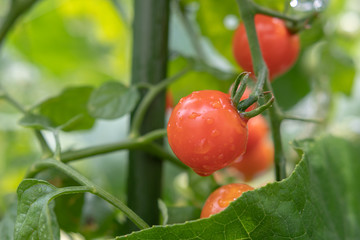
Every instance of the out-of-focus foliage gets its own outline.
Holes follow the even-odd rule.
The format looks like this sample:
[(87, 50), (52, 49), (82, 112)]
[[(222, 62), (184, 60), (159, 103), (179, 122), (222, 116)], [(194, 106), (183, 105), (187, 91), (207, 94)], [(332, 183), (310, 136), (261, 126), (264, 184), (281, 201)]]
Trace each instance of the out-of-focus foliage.
[[(17, 24), (10, 32), (0, 51), (0, 85), (23, 106), (47, 117), (58, 126), (76, 117), (79, 108), (86, 113), (86, 101), (92, 95), (94, 103), (101, 103), (92, 116), (86, 115), (86, 121), (72, 128), (76, 132), (60, 133), (63, 150), (74, 149), (118, 141), (126, 136), (128, 128), (128, 112), (107, 114), (108, 105), (102, 103), (93, 90), (109, 81), (117, 81), (129, 87), (132, 39), (131, 22), (133, 13), (132, 1), (120, 0), (107, 1), (99, 0), (53, 0), (38, 2)], [(300, 33), (302, 49), (298, 61), (290, 71), (274, 81), (273, 86), (276, 99), (284, 110), (308, 117), (317, 117), (327, 120), (320, 127), (303, 123), (285, 122), (283, 130), (285, 146), (295, 138), (304, 137), (321, 129), (347, 136), (360, 133), (359, 93), (360, 85), (356, 79), (359, 74), (360, 44), (360, 11), (358, 0), (331, 0), (326, 10), (316, 19), (311, 28)], [(169, 75), (173, 75), (186, 66), (189, 59), (194, 63), (195, 69), (170, 86), (176, 102), (182, 97), (196, 90), (215, 89), (227, 92), (232, 82), (241, 70), (235, 63), (231, 47), (233, 31), (241, 21), (235, 1), (197, 0), (171, 0)], [(0, 230), (13, 224), (14, 216), (4, 199), (15, 192), (31, 163), (40, 158), (40, 148), (32, 131), (16, 124), (24, 116), (8, 103), (0, 98)], [(66, 231), (77, 231), (89, 238), (105, 235), (120, 235), (125, 221), (123, 215), (97, 198), (87, 195), (56, 199), (55, 209), (60, 227)], [(208, 195), (216, 186), (212, 179), (199, 177), (165, 163), (163, 201), (168, 207), (168, 223), (177, 223), (198, 218), (201, 206)], [(125, 202), (126, 160), (126, 151), (86, 160), (73, 164), (82, 173)], [(287, 1), (256, 0), (260, 5), (284, 12)], [(63, 101), (53, 101), (66, 89), (82, 89), (89, 86), (85, 92), (72, 94)], [(4, 16), (10, 0), (0, 0), (0, 17)], [(21, 123), (45, 125), (37, 118), (25, 118)], [(115, 95), (106, 100), (113, 107), (121, 96)], [(43, 177), (54, 184), (66, 180), (63, 176), (54, 179)], [(287, 13), (302, 16), (307, 13), (299, 12), (287, 7)], [(121, 119), (110, 121), (95, 120), (91, 117), (111, 119), (125, 115)], [(53, 135), (45, 134), (46, 138), (54, 149)], [(297, 160), (289, 146), (286, 153)], [(252, 184), (259, 186), (267, 181), (262, 179)], [(68, 111), (67, 105), (76, 111)], [(61, 206), (69, 211), (60, 211)]]

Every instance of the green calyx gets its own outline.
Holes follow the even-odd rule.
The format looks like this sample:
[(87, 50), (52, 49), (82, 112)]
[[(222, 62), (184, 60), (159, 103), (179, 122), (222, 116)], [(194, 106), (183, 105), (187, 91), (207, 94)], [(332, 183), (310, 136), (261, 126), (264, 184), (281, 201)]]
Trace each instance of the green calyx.
[[(247, 99), (241, 100), (241, 98), (245, 92), (249, 76), (249, 72), (241, 72), (243, 73), (239, 74), (235, 81), (231, 90), (231, 98), (234, 105), (242, 116), (245, 118), (249, 119), (256, 116), (260, 114), (264, 111), (271, 106), (274, 101), (274, 97), (272, 93), (268, 91), (269, 92), (263, 92), (259, 95), (252, 93)], [(253, 104), (258, 101), (259, 98), (265, 98), (265, 96), (270, 94), (271, 95), (264, 104), (262, 104), (253, 110), (246, 112), (246, 108), (247, 109)]]

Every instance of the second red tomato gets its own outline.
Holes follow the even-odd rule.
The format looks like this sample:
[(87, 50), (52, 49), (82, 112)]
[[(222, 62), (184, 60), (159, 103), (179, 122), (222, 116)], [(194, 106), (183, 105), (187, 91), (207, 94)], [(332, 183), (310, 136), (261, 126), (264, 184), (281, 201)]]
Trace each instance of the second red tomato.
[[(289, 70), (289, 69), (295, 62), (298, 56), (300, 43), (298, 35), (289, 33), (283, 20), (259, 14), (255, 16), (256, 31), (264, 60), (268, 67), (271, 80)], [(248, 41), (244, 25), (241, 23), (235, 32), (233, 40), (233, 51), (235, 59), (242, 69), (253, 73), (253, 65)]]

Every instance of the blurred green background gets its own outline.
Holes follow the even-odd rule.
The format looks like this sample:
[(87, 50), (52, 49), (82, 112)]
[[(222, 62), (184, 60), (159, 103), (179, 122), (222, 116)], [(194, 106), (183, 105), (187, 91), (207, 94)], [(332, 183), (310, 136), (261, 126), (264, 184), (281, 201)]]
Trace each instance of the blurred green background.
[[(60, 94), (66, 87), (85, 86), (97, 87), (106, 81), (113, 80), (129, 85), (131, 62), (133, 1), (119, 0), (54, 0), (39, 2), (21, 18), (9, 34), (0, 51), (0, 85), (26, 108), (30, 108), (50, 97)], [(301, 33), (302, 50), (299, 59), (292, 69), (273, 83), (276, 99), (284, 110), (297, 116), (327, 119), (322, 126), (306, 123), (287, 121), (282, 125), (287, 154), (294, 163), (298, 160), (288, 143), (294, 139), (307, 137), (319, 131), (326, 131), (350, 137), (360, 134), (360, 83), (359, 79), (360, 59), (360, 5), (357, 0), (328, 0), (327, 7), (315, 22), (312, 28)], [(173, 0), (171, 4), (169, 75), (174, 74), (185, 66), (188, 58), (203, 60), (203, 65), (170, 86), (175, 102), (195, 90), (216, 89), (226, 92), (235, 77), (241, 70), (235, 63), (231, 50), (232, 35), (240, 20), (235, 1), (198, 0), (177, 1)], [(0, 99), (0, 220), (31, 163), (40, 158), (40, 148), (32, 131), (16, 124), (22, 115), (6, 102)], [(168, 163), (165, 168), (164, 192), (163, 201), (169, 206), (185, 206), (191, 203), (195, 208), (182, 208), (183, 213), (195, 216), (210, 191), (209, 179), (186, 174)], [(123, 151), (72, 163), (82, 173), (125, 202), (127, 152)], [(112, 121), (96, 120), (93, 128), (60, 134), (63, 150), (114, 142), (125, 138), (128, 130), (129, 118), (126, 116)], [(257, 0), (259, 4), (278, 10), (301, 16), (307, 13), (288, 7), (290, 1), (273, 1)], [(252, 185), (259, 186), (272, 179), (274, 173), (270, 172), (254, 181)], [(0, 0), (0, 23), (5, 15), (11, 0)], [(119, 213), (114, 217), (112, 210), (102, 211), (120, 223), (124, 219)], [(51, 134), (45, 134), (46, 138), (55, 147)], [(93, 200), (86, 199), (87, 204), (95, 204)], [(169, 219), (175, 223), (183, 219)], [(294, 164), (289, 164), (290, 170)]]

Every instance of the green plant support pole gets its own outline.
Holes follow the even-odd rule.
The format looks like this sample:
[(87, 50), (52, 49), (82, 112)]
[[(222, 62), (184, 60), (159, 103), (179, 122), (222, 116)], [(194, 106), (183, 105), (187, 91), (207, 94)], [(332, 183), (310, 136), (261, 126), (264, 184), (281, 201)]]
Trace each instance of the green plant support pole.
[[(168, 44), (169, 1), (170, 0), (135, 0), (135, 13), (133, 27), (132, 80), (132, 84), (144, 82), (155, 84), (166, 78), (167, 66)], [(128, 189), (127, 191), (128, 201), (128, 206), (150, 225), (159, 224), (159, 219), (158, 200), (161, 194), (162, 170), (162, 159), (157, 158), (142, 151), (131, 150), (129, 154)], [(152, 130), (164, 127), (165, 99), (165, 92), (161, 92), (155, 99), (150, 106), (145, 116), (142, 126), (140, 126), (140, 134), (144, 134)], [(138, 230), (133, 224), (129, 223), (129, 231)]]

